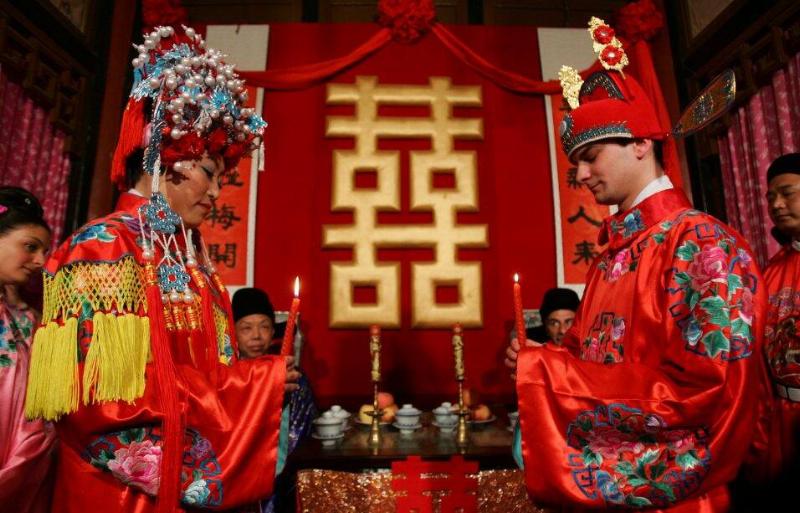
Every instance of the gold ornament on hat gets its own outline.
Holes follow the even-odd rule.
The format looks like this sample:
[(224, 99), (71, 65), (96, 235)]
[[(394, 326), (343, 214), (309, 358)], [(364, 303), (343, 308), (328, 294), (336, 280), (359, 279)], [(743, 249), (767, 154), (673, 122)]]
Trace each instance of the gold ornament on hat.
[(580, 90), (583, 84), (583, 80), (577, 70), (568, 66), (562, 66), (558, 74), (562, 89), (562, 94), (571, 109), (576, 109), (579, 105), (579, 98)]

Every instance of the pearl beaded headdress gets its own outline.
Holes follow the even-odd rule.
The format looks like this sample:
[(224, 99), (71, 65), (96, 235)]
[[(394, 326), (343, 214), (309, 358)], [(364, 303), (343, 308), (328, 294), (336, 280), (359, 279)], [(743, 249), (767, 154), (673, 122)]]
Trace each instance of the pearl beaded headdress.
[[(201, 159), (204, 154), (219, 155), (223, 158), (226, 170), (235, 167), (243, 155), (255, 149), (260, 142), (266, 123), (252, 108), (244, 107), (248, 96), (243, 83), (222, 53), (205, 45), (205, 41), (192, 28), (183, 26), (182, 35), (170, 26), (156, 28), (144, 37), (143, 44), (133, 46), (140, 53), (133, 59), (134, 81), (123, 118), (119, 142), (115, 151), (112, 178), (118, 185), (125, 181), (125, 160), (137, 148), (144, 148), (143, 170), (152, 177), (152, 195), (149, 201), (139, 209), (145, 260), (153, 263), (165, 301), (191, 303), (193, 299), (188, 284), (190, 280), (189, 273), (198, 265), (190, 231), (186, 233), (182, 219), (170, 207), (165, 196), (159, 192), (159, 179), (163, 170), (171, 168), (178, 172), (185, 171), (189, 161)], [(156, 246), (164, 250), (160, 262), (153, 262)], [(183, 233), (186, 249), (180, 250), (176, 236)], [(149, 107), (149, 124), (145, 111)]]

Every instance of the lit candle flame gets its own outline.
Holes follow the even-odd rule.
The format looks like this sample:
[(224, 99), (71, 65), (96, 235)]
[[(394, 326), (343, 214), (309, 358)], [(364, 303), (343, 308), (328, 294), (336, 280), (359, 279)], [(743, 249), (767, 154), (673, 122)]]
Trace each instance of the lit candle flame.
[(519, 277), (518, 273), (515, 273), (514, 276), (514, 281), (515, 283), (519, 283)]
[(296, 276), (294, 283), (294, 297), (299, 297), (300, 285), (300, 283), (299, 276)]

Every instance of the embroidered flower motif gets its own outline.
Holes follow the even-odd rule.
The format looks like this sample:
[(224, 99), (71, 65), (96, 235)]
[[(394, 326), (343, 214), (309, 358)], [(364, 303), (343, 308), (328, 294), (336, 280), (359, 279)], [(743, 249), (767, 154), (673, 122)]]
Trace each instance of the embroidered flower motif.
[(7, 207), (4, 205), (0, 205), (0, 215), (1, 215), (8, 211), (8, 207)]
[(206, 438), (198, 437), (194, 442), (189, 452), (190, 455), (194, 458), (200, 460), (204, 459), (209, 453), (211, 450), (211, 446), (210, 442)]
[(176, 230), (176, 226), (180, 224), (180, 217), (172, 210), (163, 194), (159, 193), (155, 193), (148, 202), (141, 207), (146, 223), (155, 231), (164, 233), (173, 234)]
[(153, 496), (157, 495), (160, 479), (160, 465), (162, 453), (160, 446), (155, 446), (151, 440), (145, 440), (141, 442), (132, 441), (127, 447), (120, 448), (114, 452), (114, 459), (108, 461), (108, 468), (115, 477), (127, 485), (136, 487)]
[(754, 309), (753, 296), (752, 291), (748, 288), (744, 286), (741, 298), (740, 317), (748, 326), (752, 326)]
[[(159, 427), (140, 427), (111, 433), (98, 437), (84, 450), (82, 457), (96, 468), (111, 472), (118, 479), (127, 485), (134, 486), (151, 495), (156, 495), (158, 491), (161, 453), (161, 432)], [(206, 507), (221, 506), (223, 493), (221, 478), (222, 469), (210, 442), (193, 429), (187, 429), (184, 438), (184, 449), (181, 475), (183, 494), (183, 502), (188, 505)]]
[(206, 505), (210, 494), (208, 484), (205, 479), (197, 479), (190, 484), (184, 492), (183, 495), (182, 501), (186, 504), (194, 506), (202, 506)]
[(624, 350), (623, 339), (625, 331), (625, 320), (621, 317), (615, 317), (614, 312), (602, 312), (596, 316), (589, 334), (584, 340), (580, 348), (580, 356), (582, 360), (606, 364), (614, 364), (624, 360)]
[(616, 253), (613, 258), (610, 267), (607, 278), (609, 282), (615, 282), (622, 276), (628, 272), (628, 266), (626, 262), (629, 252), (626, 248)]
[(624, 335), (625, 331), (625, 322), (623, 318), (615, 318), (612, 323), (612, 340), (617, 341), (621, 339)]
[(638, 435), (631, 433), (624, 433), (615, 428), (607, 426), (602, 426), (589, 433), (587, 437), (588, 445), (591, 451), (599, 453), (606, 458), (616, 457), (619, 452), (624, 451), (628, 451), (637, 454), (641, 453), (644, 449), (644, 445), (638, 441)]
[(727, 255), (721, 247), (709, 244), (703, 247), (701, 251), (695, 254), (687, 272), (691, 278), (691, 284), (692, 288), (700, 292), (704, 292), (710, 287), (712, 283), (718, 283), (725, 284), (727, 280)]
[(658, 415), (645, 413), (641, 410), (620, 404), (612, 404), (581, 412), (567, 429), (567, 444), (572, 450), (567, 457), (568, 464), (573, 468), (572, 475), (582, 477), (573, 481), (588, 499), (602, 498), (606, 505), (623, 504), (629, 507), (641, 507), (648, 506), (667, 507), (696, 491), (710, 468), (711, 458), (705, 430), (670, 429)]
[(73, 247), (91, 240), (96, 240), (100, 242), (111, 242), (116, 239), (116, 235), (108, 232), (106, 223), (99, 222), (84, 226), (81, 230), (74, 235), (70, 243), (70, 247)]

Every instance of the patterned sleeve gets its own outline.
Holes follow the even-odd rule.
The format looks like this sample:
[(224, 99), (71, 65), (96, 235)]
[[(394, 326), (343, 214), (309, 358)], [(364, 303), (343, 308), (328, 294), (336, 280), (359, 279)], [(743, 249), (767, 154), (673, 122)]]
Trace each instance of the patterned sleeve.
[(64, 243), (47, 262), (44, 273), (44, 301), (42, 319), (33, 341), (26, 405), (26, 417), (53, 420), (77, 410), (79, 403), (121, 400), (130, 402), (143, 395), (146, 363), (149, 352), (149, 322), (146, 315), (143, 270), (134, 257), (135, 251), (119, 222), (97, 221), (84, 227)]

